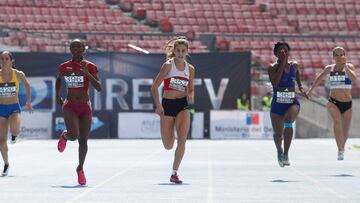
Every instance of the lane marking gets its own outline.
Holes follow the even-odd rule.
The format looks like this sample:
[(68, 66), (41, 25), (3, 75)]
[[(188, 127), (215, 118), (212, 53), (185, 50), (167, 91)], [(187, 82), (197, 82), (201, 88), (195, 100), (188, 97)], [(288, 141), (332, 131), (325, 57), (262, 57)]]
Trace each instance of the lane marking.
[(69, 200), (66, 201), (66, 203), (76, 202), (76, 201), (90, 193), (104, 185), (110, 182), (115, 178), (119, 176), (124, 174), (130, 170), (142, 164), (162, 151), (163, 150), (159, 150), (147, 156), (143, 159), (138, 161), (131, 165), (119, 171), (119, 172), (94, 186), (94, 187), (86, 189), (86, 190), (79, 194)]
[(208, 193), (207, 197), (208, 199), (208, 203), (213, 203), (213, 174), (212, 161), (211, 144), (210, 140), (208, 140), (208, 158)]

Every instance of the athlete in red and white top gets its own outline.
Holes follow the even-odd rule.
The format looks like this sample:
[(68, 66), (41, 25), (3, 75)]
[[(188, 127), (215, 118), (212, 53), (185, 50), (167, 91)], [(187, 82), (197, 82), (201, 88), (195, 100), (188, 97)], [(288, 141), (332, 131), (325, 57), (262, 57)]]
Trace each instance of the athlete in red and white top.
[[(83, 59), (83, 55), (85, 50), (85, 43), (77, 38), (70, 43), (70, 50), (72, 54), (72, 60), (67, 61), (59, 66), (58, 75), (56, 82), (56, 97), (58, 105), (62, 106), (62, 107), (66, 129), (60, 136), (58, 144), (58, 151), (62, 153), (65, 149), (67, 140), (73, 141), (78, 139), (79, 145), (79, 164), (76, 169), (78, 177), (78, 182), (81, 186), (86, 184), (86, 179), (84, 173), (83, 167), (88, 148), (87, 143), (88, 138), (91, 126), (92, 116), (92, 112), (89, 94), (89, 84), (91, 83), (94, 88), (98, 91), (101, 91), (101, 84), (97, 74), (98, 72), (96, 65), (87, 60)], [(64, 101), (60, 94), (62, 79), (65, 81), (67, 89), (66, 99)]]
[[(195, 68), (185, 60), (187, 55), (188, 55), (189, 45), (188, 41), (182, 37), (177, 37), (167, 43), (166, 49), (167, 61), (162, 66), (151, 88), (152, 95), (156, 106), (156, 112), (160, 117), (161, 136), (164, 147), (168, 150), (172, 149), (175, 141), (174, 128), (176, 129), (177, 135), (177, 146), (175, 152), (175, 156), (173, 164), (173, 169), (170, 181), (178, 184), (182, 183), (177, 174), (178, 169), (184, 154), (186, 140), (190, 124), (189, 103), (193, 103), (194, 91), (194, 86), (193, 81), (195, 74)], [(162, 101), (160, 104), (160, 97), (158, 89), (164, 80), (164, 89), (162, 97)]]

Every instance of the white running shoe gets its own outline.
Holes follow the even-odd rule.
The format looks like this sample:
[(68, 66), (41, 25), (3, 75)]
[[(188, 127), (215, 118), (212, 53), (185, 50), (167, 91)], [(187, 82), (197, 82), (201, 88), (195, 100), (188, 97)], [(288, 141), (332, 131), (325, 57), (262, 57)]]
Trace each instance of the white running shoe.
[(336, 159), (340, 160), (344, 160), (344, 151), (338, 151), (338, 158)]
[(7, 176), (9, 171), (10, 166), (8, 165), (10, 164), (6, 164), (5, 163), (4, 168), (1, 174), (3, 176)]

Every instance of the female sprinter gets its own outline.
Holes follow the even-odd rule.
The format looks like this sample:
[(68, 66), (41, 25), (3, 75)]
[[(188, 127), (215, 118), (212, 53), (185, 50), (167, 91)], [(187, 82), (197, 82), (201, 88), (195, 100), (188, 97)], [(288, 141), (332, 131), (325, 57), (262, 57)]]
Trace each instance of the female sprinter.
[[(85, 49), (85, 43), (79, 39), (75, 39), (70, 44), (70, 51), (72, 55), (72, 59), (61, 64), (58, 70), (58, 76), (56, 82), (56, 96), (58, 105), (62, 106), (65, 125), (67, 130), (63, 131), (58, 142), (58, 151), (62, 153), (65, 149), (67, 140), (75, 141), (77, 138), (79, 145), (79, 163), (76, 169), (78, 177), (78, 182), (81, 186), (86, 184), (86, 180), (83, 168), (84, 163), (88, 148), (87, 143), (88, 138), (91, 126), (92, 116), (92, 112), (89, 94), (89, 84), (90, 82), (97, 91), (101, 91), (101, 84), (97, 74), (98, 70), (95, 64), (83, 58), (83, 56)], [(65, 101), (61, 98), (60, 92), (62, 81), (63, 77), (67, 87), (67, 93)]]
[[(175, 152), (175, 156), (172, 169), (173, 169), (170, 181), (176, 184), (181, 184), (182, 182), (179, 177), (177, 172), (185, 151), (185, 145), (190, 123), (190, 116), (188, 108), (189, 108), (188, 104), (193, 102), (194, 90), (193, 80), (195, 73), (194, 67), (186, 61), (186, 56), (188, 55), (189, 45), (188, 41), (185, 38), (179, 37), (168, 42), (166, 48), (167, 60), (162, 66), (151, 88), (152, 95), (156, 106), (156, 112), (160, 117), (161, 135), (163, 144), (165, 149), (169, 150), (173, 147), (175, 138), (174, 133), (174, 128), (176, 129), (177, 135), (177, 146)], [(159, 87), (164, 80), (164, 89), (162, 97), (162, 101), (160, 104), (160, 98), (158, 90)]]
[[(273, 96), (270, 113), (272, 125), (274, 130), (274, 140), (277, 150), (277, 157), (280, 167), (282, 167), (290, 165), (288, 153), (293, 136), (293, 123), (298, 115), (300, 109), (300, 105), (296, 97), (295, 86), (295, 81), (296, 81), (300, 92), (303, 96), (307, 97), (302, 87), (298, 69), (298, 64), (288, 60), (290, 49), (289, 43), (284, 42), (277, 42), (274, 47), (273, 52), (277, 58), (277, 62), (271, 65), (268, 70), (269, 77), (273, 87)], [(282, 147), (282, 141), (284, 137), (284, 151)]]
[(310, 95), (315, 87), (320, 84), (321, 81), (327, 77), (330, 85), (330, 94), (327, 105), (328, 110), (333, 120), (335, 137), (338, 149), (338, 160), (343, 160), (344, 158), (345, 144), (347, 140), (352, 116), (352, 94), (351, 96), (352, 81), (356, 81), (356, 75), (354, 65), (346, 62), (345, 50), (341, 47), (337, 47), (333, 49), (333, 57), (335, 64), (328, 65), (319, 73), (310, 89), (309, 89), (307, 94)]
[(15, 66), (13, 65), (14, 59), (11, 53), (7, 51), (1, 52), (0, 88), (0, 149), (1, 153), (4, 163), (4, 167), (2, 172), (2, 176), (7, 176), (9, 171), (8, 151), (7, 140), (7, 136), (9, 125), (10, 127), (11, 139), (11, 143), (14, 144), (16, 143), (18, 136), (20, 132), (20, 112), (21, 112), (18, 95), (19, 87), (19, 82), (23, 82), (25, 87), (27, 100), (26, 104), (30, 114), (33, 110), (32, 108), (31, 101), (30, 86), (25, 76), (24, 72), (17, 70)]

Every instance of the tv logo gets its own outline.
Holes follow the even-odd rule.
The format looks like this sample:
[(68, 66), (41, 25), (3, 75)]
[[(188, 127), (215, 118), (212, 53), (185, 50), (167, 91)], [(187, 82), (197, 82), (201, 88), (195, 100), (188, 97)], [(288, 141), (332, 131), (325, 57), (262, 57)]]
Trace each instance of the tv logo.
[(259, 121), (260, 119), (259, 113), (247, 113), (246, 116), (246, 124), (249, 125), (259, 125)]
[[(46, 110), (54, 112), (55, 110), (55, 78), (53, 77), (28, 77), (27, 79), (30, 85), (31, 101), (32, 105), (35, 110)], [(21, 107), (27, 106), (26, 105), (26, 95), (25, 88), (23, 83), (20, 83), (18, 97), (19, 95), (19, 100)]]

